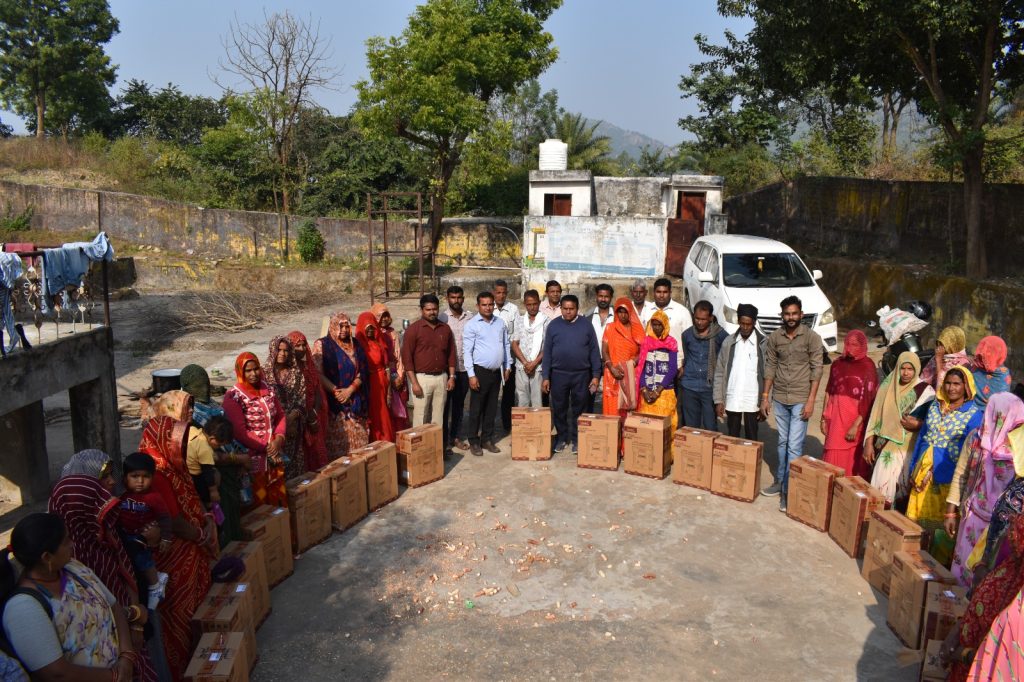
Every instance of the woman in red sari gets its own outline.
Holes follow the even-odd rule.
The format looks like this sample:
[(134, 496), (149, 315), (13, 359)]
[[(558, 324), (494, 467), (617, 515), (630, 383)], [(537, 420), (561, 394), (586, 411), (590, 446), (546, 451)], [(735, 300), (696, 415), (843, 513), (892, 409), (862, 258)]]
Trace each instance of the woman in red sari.
[(167, 664), (173, 679), (181, 679), (191, 657), (192, 645), (192, 617), (209, 590), (211, 583), (210, 559), (217, 554), (216, 532), (212, 517), (206, 514), (185, 463), (189, 424), (166, 417), (155, 417), (147, 423), (138, 449), (154, 458), (157, 467), (152, 489), (160, 494), (172, 517), (172, 528), (175, 536), (170, 548), (156, 554), (157, 569), (169, 575), (166, 594), (159, 607), (162, 623)]
[[(635, 374), (627, 378), (630, 369), (627, 364), (631, 364), (634, 372), (645, 336), (644, 327), (636, 313), (629, 297), (620, 297), (615, 303), (614, 318), (609, 328), (605, 330), (602, 342), (602, 357), (604, 365), (604, 374), (602, 398), (602, 412), (606, 415), (618, 415), (622, 421), (629, 410), (619, 408), (620, 380), (629, 379), (627, 383), (631, 388), (635, 381)], [(633, 408), (637, 406), (633, 395)]]
[(235, 369), (238, 382), (224, 395), (223, 408), (227, 419), (232, 423), (235, 439), (249, 450), (251, 465), (250, 474), (255, 505), (269, 504), (280, 507), (287, 506), (285, 470), (280, 458), (286, 442), (286, 421), (284, 411), (274, 392), (263, 380), (263, 373), (258, 360), (254, 354), (245, 351), (236, 358)]
[(878, 373), (873, 361), (867, 357), (868, 343), (866, 335), (858, 330), (852, 330), (846, 337), (843, 356), (833, 363), (826, 389), (821, 424), (822, 431), (825, 437), (823, 461), (842, 468), (847, 476), (859, 475), (867, 479), (871, 479), (871, 471), (862, 456), (864, 433), (878, 387)]
[(307, 468), (311, 471), (319, 470), (328, 463), (325, 435), (326, 418), (325, 414), (327, 401), (321, 383), (320, 376), (312, 357), (312, 351), (306, 337), (300, 331), (292, 331), (287, 336), (293, 346), (295, 363), (302, 372), (305, 380), (307, 421), (303, 434), (303, 447)]
[(395, 442), (395, 432), (392, 421), (389, 402), (393, 364), (389, 362), (388, 346), (381, 333), (376, 319), (372, 313), (364, 312), (358, 317), (356, 330), (358, 341), (365, 353), (369, 378), (369, 400), (368, 404), (370, 441), (381, 440)]
[(375, 303), (370, 309), (378, 323), (382, 336), (388, 347), (389, 357), (389, 364), (395, 369), (392, 373), (391, 393), (389, 397), (389, 404), (393, 428), (397, 432), (411, 427), (408, 417), (407, 406), (409, 396), (405, 378), (405, 373), (401, 355), (398, 335), (393, 326), (393, 318), (388, 308), (383, 303)]

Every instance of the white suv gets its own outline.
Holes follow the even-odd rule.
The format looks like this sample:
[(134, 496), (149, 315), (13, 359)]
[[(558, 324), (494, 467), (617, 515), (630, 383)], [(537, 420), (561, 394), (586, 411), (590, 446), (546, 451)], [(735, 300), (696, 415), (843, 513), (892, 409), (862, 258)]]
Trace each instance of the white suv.
[(782, 324), (780, 304), (784, 298), (794, 294), (802, 301), (803, 323), (817, 332), (828, 352), (836, 352), (838, 332), (833, 307), (815, 282), (823, 276), (820, 270), (810, 271), (796, 253), (784, 243), (763, 237), (727, 234), (703, 236), (696, 240), (689, 253), (684, 268), (685, 305), (690, 309), (699, 299), (711, 302), (720, 325), (731, 334), (738, 328), (737, 306), (744, 303), (756, 306), (759, 312), (758, 327), (768, 335)]

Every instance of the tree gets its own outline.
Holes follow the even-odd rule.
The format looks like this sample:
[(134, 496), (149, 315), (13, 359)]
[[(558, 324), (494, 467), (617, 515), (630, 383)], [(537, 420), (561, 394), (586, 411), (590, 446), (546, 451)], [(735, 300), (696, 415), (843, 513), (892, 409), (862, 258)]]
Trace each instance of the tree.
[(282, 252), (287, 260), (289, 253), (286, 216), (291, 212), (291, 197), (303, 180), (292, 163), (296, 129), (302, 108), (317, 107), (312, 95), (318, 90), (332, 88), (340, 72), (331, 65), (330, 39), (321, 36), (319, 26), (310, 19), (299, 19), (286, 10), (284, 14), (264, 14), (264, 22), (260, 24), (231, 23), (229, 33), (222, 41), (226, 56), (220, 68), (240, 78), (243, 86), (258, 95), (249, 99), (249, 105), (265, 129), (265, 137), (269, 143), (276, 176), (274, 200), (278, 214), (279, 234)]
[(551, 35), (543, 30), (543, 23), (561, 4), (561, 0), (430, 0), (417, 7), (402, 35), (386, 40), (378, 36), (367, 41), (369, 78), (356, 84), (360, 100), (356, 117), (361, 127), (373, 136), (405, 138), (431, 156), (431, 231), (434, 244), (438, 241), (450, 182), (468, 146), (487, 127), (492, 115), (488, 108), (495, 97), (516, 92), (521, 85), (539, 76), (558, 56)]
[(537, 166), (539, 144), (554, 135), (555, 126), (559, 116), (558, 97), (556, 89), (542, 93), (538, 80), (531, 80), (524, 84), (514, 93), (504, 93), (496, 99), (493, 109), (495, 119), (509, 123), (513, 140), (509, 160), (513, 165), (533, 168)]
[(206, 129), (219, 127), (227, 123), (227, 107), (224, 99), (219, 101), (208, 97), (186, 95), (176, 85), (169, 83), (164, 87), (154, 92), (149, 84), (143, 81), (132, 79), (126, 85), (115, 103), (111, 136), (116, 137), (127, 135), (141, 137), (150, 137), (187, 146), (198, 145)]
[(111, 14), (106, 0), (0, 0), (0, 102), (28, 119), (38, 138), (42, 138), (48, 129), (47, 108), (51, 101), (59, 102), (63, 108), (62, 116), (66, 122), (82, 112), (77, 93), (85, 92), (89, 101), (94, 101), (98, 89), (106, 90), (115, 80), (116, 70), (102, 48), (119, 30), (118, 22)]
[(0, 138), (8, 138), (13, 134), (13, 130), (12, 126), (5, 124), (0, 120)]
[(616, 161), (610, 157), (610, 138), (603, 135), (597, 135), (596, 131), (601, 122), (597, 121), (592, 123), (578, 113), (574, 114), (563, 111), (555, 126), (555, 136), (567, 144), (568, 168), (578, 170), (590, 170), (597, 175), (613, 175), (616, 169)]

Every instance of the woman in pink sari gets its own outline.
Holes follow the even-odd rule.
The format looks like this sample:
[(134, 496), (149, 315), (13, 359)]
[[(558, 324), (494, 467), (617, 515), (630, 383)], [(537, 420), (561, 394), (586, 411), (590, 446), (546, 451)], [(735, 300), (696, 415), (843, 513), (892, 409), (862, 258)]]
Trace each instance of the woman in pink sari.
[(973, 570), (966, 565), (967, 560), (990, 523), (994, 507), (1000, 496), (1015, 477), (1013, 455), (1009, 443), (1009, 434), (1024, 423), (1024, 403), (1012, 393), (999, 393), (991, 397), (986, 407), (983, 424), (969, 435), (959, 458), (948, 496), (944, 525), (947, 532), (957, 539), (951, 569), (954, 576), (963, 587), (971, 587), (973, 583)]
[(824, 451), (824, 461), (842, 468), (847, 476), (857, 475), (870, 479), (871, 472), (862, 456), (864, 433), (878, 387), (878, 373), (872, 360), (867, 357), (868, 343), (866, 335), (858, 330), (853, 330), (846, 336), (843, 356), (833, 363), (826, 389), (821, 422), (822, 431), (825, 436)]

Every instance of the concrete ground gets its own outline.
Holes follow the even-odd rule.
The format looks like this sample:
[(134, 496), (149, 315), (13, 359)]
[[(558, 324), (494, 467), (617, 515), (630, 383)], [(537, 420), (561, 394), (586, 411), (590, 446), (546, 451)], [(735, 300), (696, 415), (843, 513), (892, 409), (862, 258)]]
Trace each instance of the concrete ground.
[[(542, 463), (511, 462), (505, 437), (501, 454), (455, 457), (444, 480), (403, 493), (397, 501), (298, 558), (294, 575), (273, 591), (273, 613), (257, 634), (261, 659), (252, 676), (256, 682), (286, 679), (618, 679), (913, 680), (918, 669), (897, 667), (898, 642), (885, 625), (886, 600), (859, 577), (858, 563), (845, 556), (829, 537), (780, 515), (777, 498), (761, 498), (748, 505), (694, 489), (614, 472), (578, 469), (568, 453)], [(250, 349), (265, 358), (269, 337), (298, 328), (315, 339), (325, 314), (336, 309), (363, 310), (367, 303), (362, 297), (286, 316), (266, 328), (233, 334), (175, 334), (161, 325), (159, 296), (114, 303), (119, 392), (146, 388), (151, 370), (198, 362), (228, 385), (236, 353)], [(70, 437), (57, 411), (48, 431), (53, 471), (70, 455)], [(139, 429), (130, 416), (135, 403), (123, 397), (122, 449), (129, 453), (138, 441)], [(761, 427), (767, 450), (762, 480), (767, 485), (775, 458), (774, 420)], [(812, 420), (806, 453), (821, 456), (817, 415)], [(395, 319), (418, 317), (414, 301), (392, 303)], [(0, 528), (9, 529), (18, 514), (0, 516)]]

